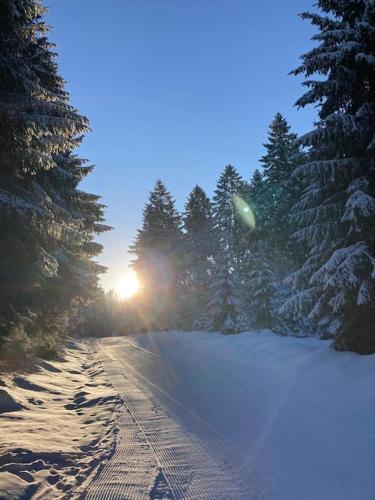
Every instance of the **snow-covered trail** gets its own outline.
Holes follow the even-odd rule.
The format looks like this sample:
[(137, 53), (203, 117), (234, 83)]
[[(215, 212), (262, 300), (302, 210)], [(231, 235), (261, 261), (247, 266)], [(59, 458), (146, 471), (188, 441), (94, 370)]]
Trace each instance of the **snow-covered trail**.
[[(124, 451), (110, 463), (93, 486), (90, 498), (103, 498), (103, 491), (111, 498), (160, 498), (160, 494), (170, 498), (282, 499), (346, 499), (369, 500), (375, 498), (375, 479), (373, 473), (375, 458), (375, 430), (373, 424), (375, 416), (375, 357), (337, 353), (329, 349), (327, 343), (313, 339), (280, 338), (266, 332), (254, 332), (230, 337), (208, 333), (167, 332), (135, 335), (125, 338), (104, 339), (97, 344), (109, 374), (128, 406), (125, 414), (127, 434)], [(134, 449), (134, 443), (137, 438), (140, 445)], [(133, 489), (128, 490), (129, 478)]]

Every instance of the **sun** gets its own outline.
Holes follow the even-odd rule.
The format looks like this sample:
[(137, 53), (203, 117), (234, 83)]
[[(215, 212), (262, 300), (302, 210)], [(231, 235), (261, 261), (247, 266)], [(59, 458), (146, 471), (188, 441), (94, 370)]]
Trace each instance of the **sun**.
[(129, 299), (139, 290), (140, 286), (138, 278), (136, 274), (133, 270), (129, 269), (124, 273), (120, 276), (117, 282), (115, 290), (118, 296), (122, 299)]

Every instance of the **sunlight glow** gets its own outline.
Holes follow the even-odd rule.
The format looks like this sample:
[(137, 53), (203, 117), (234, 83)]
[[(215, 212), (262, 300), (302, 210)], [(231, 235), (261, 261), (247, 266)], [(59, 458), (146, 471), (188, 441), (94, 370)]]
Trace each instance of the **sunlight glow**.
[(129, 269), (123, 274), (119, 278), (117, 282), (115, 290), (120, 299), (128, 299), (138, 292), (140, 288), (139, 280), (136, 274), (133, 270)]

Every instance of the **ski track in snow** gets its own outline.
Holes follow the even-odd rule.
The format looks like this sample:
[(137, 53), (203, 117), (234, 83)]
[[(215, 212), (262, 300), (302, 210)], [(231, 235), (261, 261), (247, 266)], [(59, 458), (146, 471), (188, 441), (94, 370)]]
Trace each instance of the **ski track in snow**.
[(87, 493), (88, 499), (137, 499), (300, 500), (370, 500), (374, 499), (375, 483), (372, 467), (375, 459), (375, 434), (373, 428), (375, 413), (375, 393), (370, 382), (375, 375), (374, 356), (362, 357), (347, 353), (337, 353), (327, 348), (329, 343), (313, 339), (280, 338), (268, 332), (251, 332), (236, 337), (194, 332), (162, 332), (99, 340), (96, 345), (110, 379), (124, 400), (116, 453), (93, 482)]
[[(176, 500), (181, 499), (225, 499), (229, 500), (253, 498), (250, 490), (246, 491), (235, 469), (228, 466), (223, 459), (209, 452), (206, 447), (185, 430), (152, 401), (149, 394), (135, 384), (136, 380), (149, 384), (179, 405), (194, 418), (201, 419), (182, 404), (142, 375), (122, 359), (120, 372), (117, 363), (100, 347), (103, 361), (109, 376), (124, 400), (124, 411), (119, 423), (119, 435), (116, 450), (112, 458), (93, 482), (85, 498), (89, 500), (134, 499), (154, 499), (159, 498)], [(134, 345), (148, 355), (158, 356), (152, 352)]]

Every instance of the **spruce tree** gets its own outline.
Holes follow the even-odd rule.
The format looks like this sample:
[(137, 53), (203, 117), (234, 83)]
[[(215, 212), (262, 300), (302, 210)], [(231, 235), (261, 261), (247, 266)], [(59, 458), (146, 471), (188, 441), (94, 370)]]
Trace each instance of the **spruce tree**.
[[(375, 5), (373, 1), (365, 0), (343, 2), (338, 0), (319, 0), (317, 4), (322, 13), (304, 13), (302, 17), (311, 21), (320, 31), (313, 37), (319, 45), (302, 57), (302, 63), (293, 73), (306, 75), (305, 85), (310, 89), (296, 102), (301, 108), (311, 103), (318, 106), (320, 120), (315, 129), (301, 138), (300, 142), (308, 151), (307, 161), (295, 171), (295, 175), (304, 185), (303, 193), (293, 212), (292, 221), (295, 225), (294, 241), (304, 243), (310, 253), (301, 268), (288, 279), (294, 288), (294, 294), (281, 309), (289, 318), (307, 314), (309, 319), (322, 334), (336, 336), (335, 348), (367, 352), (375, 352), (375, 160), (375, 37)], [(313, 74), (318, 74), (320, 79), (313, 79)]]
[(244, 272), (246, 274), (248, 267), (248, 260), (251, 253), (254, 242), (257, 240), (258, 233), (262, 230), (263, 225), (262, 218), (264, 211), (263, 207), (264, 189), (265, 184), (263, 180), (263, 176), (259, 169), (255, 169), (250, 182), (245, 184), (243, 189), (246, 205), (253, 218), (252, 224), (241, 231), (241, 253), (243, 262)]
[(227, 250), (230, 255), (230, 260), (238, 262), (241, 256), (241, 243), (243, 235), (244, 224), (241, 215), (236, 207), (235, 201), (236, 197), (244, 196), (245, 190), (245, 183), (234, 167), (228, 164), (224, 170), (218, 181), (213, 200), (214, 218), (215, 227), (217, 231), (220, 245)]
[(0, 148), (1, 152), (0, 193), (0, 231), (2, 238), (0, 249), (0, 338), (16, 332), (24, 344), (43, 343), (43, 337), (53, 336), (57, 329), (53, 323), (65, 325), (65, 313), (85, 295), (96, 288), (97, 274), (102, 269), (89, 259), (101, 250), (101, 246), (93, 242), (93, 235), (107, 228), (101, 224), (103, 218), (102, 207), (97, 202), (98, 197), (77, 190), (78, 182), (92, 169), (73, 154), (88, 126), (88, 121), (69, 104), (69, 96), (64, 89), (64, 81), (59, 75), (52, 44), (47, 39), (47, 28), (43, 20), (45, 9), (38, 0), (6, 0), (0, 4), (0, 61), (2, 76), (0, 83)]
[(176, 209), (174, 200), (162, 181), (158, 180), (149, 196), (149, 200), (144, 209), (143, 216), (143, 224), (130, 250), (136, 257), (132, 264), (139, 277), (142, 288), (148, 315), (146, 326), (151, 329), (169, 329), (179, 326), (180, 321), (185, 278), (182, 245), (182, 227), (181, 218)]
[(245, 302), (244, 286), (239, 274), (237, 266), (232, 268), (229, 249), (220, 248), (216, 255), (210, 285), (210, 300), (207, 307), (206, 323), (202, 322), (202, 326), (212, 330), (217, 330), (226, 333), (239, 333), (246, 330), (249, 326), (248, 318), (246, 313)]
[(284, 299), (286, 290), (283, 281), (287, 273), (295, 269), (300, 248), (289, 244), (291, 229), (289, 221), (291, 207), (296, 202), (299, 185), (296, 180), (291, 178), (292, 173), (301, 157), (300, 147), (296, 142), (297, 136), (290, 132), (290, 127), (281, 114), (277, 113), (269, 128), (268, 141), (264, 146), (267, 153), (261, 158), (262, 172), (256, 169), (248, 189), (248, 202), (254, 211), (256, 221), (255, 230), (249, 233), (243, 268), (246, 275), (246, 284), (249, 308), (254, 316), (257, 327), (272, 327), (280, 329), (280, 318), (277, 318), (276, 310)]
[(245, 185), (241, 177), (232, 166), (228, 164), (218, 181), (214, 199), (214, 223), (217, 235), (217, 247), (214, 257), (214, 264), (210, 288), (211, 298), (209, 302), (207, 311), (208, 317), (208, 325), (213, 329), (217, 329), (227, 333), (235, 333), (245, 330), (248, 325), (245, 304), (244, 284), (241, 274), (242, 243), (243, 239), (242, 231), (246, 229), (235, 203), (236, 198), (244, 194)]
[(264, 242), (260, 240), (254, 244), (249, 261), (249, 268), (246, 281), (246, 285), (248, 293), (248, 305), (254, 319), (254, 326), (262, 328), (271, 328), (274, 324), (274, 306), (276, 287), (277, 285), (274, 272), (272, 267), (272, 263), (268, 258)]
[(186, 272), (186, 314), (189, 328), (200, 324), (204, 310), (206, 308), (209, 295), (209, 283), (212, 270), (212, 258), (216, 249), (216, 234), (214, 228), (212, 209), (212, 205), (210, 200), (202, 188), (196, 185), (190, 194), (187, 201), (183, 218), (184, 228), (184, 248)]
[(248, 196), (248, 200), (252, 207), (252, 208), (256, 213), (256, 225), (258, 225), (258, 219), (260, 219), (260, 215), (263, 211), (261, 207), (261, 203), (263, 198), (263, 193), (265, 184), (264, 182), (263, 175), (259, 169), (255, 169), (249, 185), (247, 190)]
[(267, 189), (266, 183), (264, 177), (257, 168), (253, 174), (252, 178), (247, 190), (247, 198), (249, 205), (254, 212), (255, 220), (255, 228), (247, 233), (247, 244), (244, 252), (242, 269), (242, 275), (244, 276), (246, 299), (247, 306), (253, 320), (253, 326), (260, 328), (272, 327), (274, 314), (273, 310), (275, 298), (276, 286), (276, 278), (273, 270), (274, 262), (274, 257), (270, 249), (270, 240), (272, 237), (265, 228), (264, 214), (266, 214), (265, 207), (265, 193)]
[(260, 162), (263, 168), (262, 175), (262, 188), (258, 195), (258, 199), (261, 198), (261, 225), (268, 240), (270, 249), (277, 260), (287, 260), (288, 243), (290, 235), (289, 215), (292, 207), (297, 200), (297, 195), (299, 187), (295, 179), (291, 179), (291, 175), (300, 160), (300, 147), (296, 142), (297, 136), (290, 132), (290, 127), (281, 114), (277, 113), (269, 128), (268, 142), (264, 144), (267, 153), (261, 157)]
[(0, 42), (1, 46), (0, 63), (2, 68), (0, 109), (1, 117), (0, 125), (2, 173), (3, 181), (27, 178), (27, 174), (35, 174), (55, 167), (54, 154), (75, 148), (77, 139), (88, 129), (88, 120), (76, 112), (69, 103), (69, 97), (64, 88), (64, 80), (59, 76), (52, 45), (47, 38), (47, 27), (43, 19), (46, 10), (38, 0), (4, 0), (0, 6)]
[[(40, 185), (53, 204), (54, 218), (54, 237), (46, 239), (44, 248), (50, 256), (56, 259), (58, 270), (58, 279), (49, 282), (48, 291), (49, 301), (58, 299), (57, 304), (74, 301), (80, 303), (91, 298), (97, 291), (98, 275), (106, 270), (91, 259), (96, 256), (102, 251), (102, 246), (94, 241), (94, 236), (110, 229), (104, 222), (104, 205), (99, 203), (100, 196), (87, 193), (78, 189), (79, 183), (92, 171), (93, 167), (71, 152), (67, 152), (55, 157), (57, 167), (47, 172), (40, 173), (36, 176)], [(56, 232), (56, 226), (60, 226), (60, 231)], [(56, 292), (56, 297), (51, 293), (52, 289)]]

